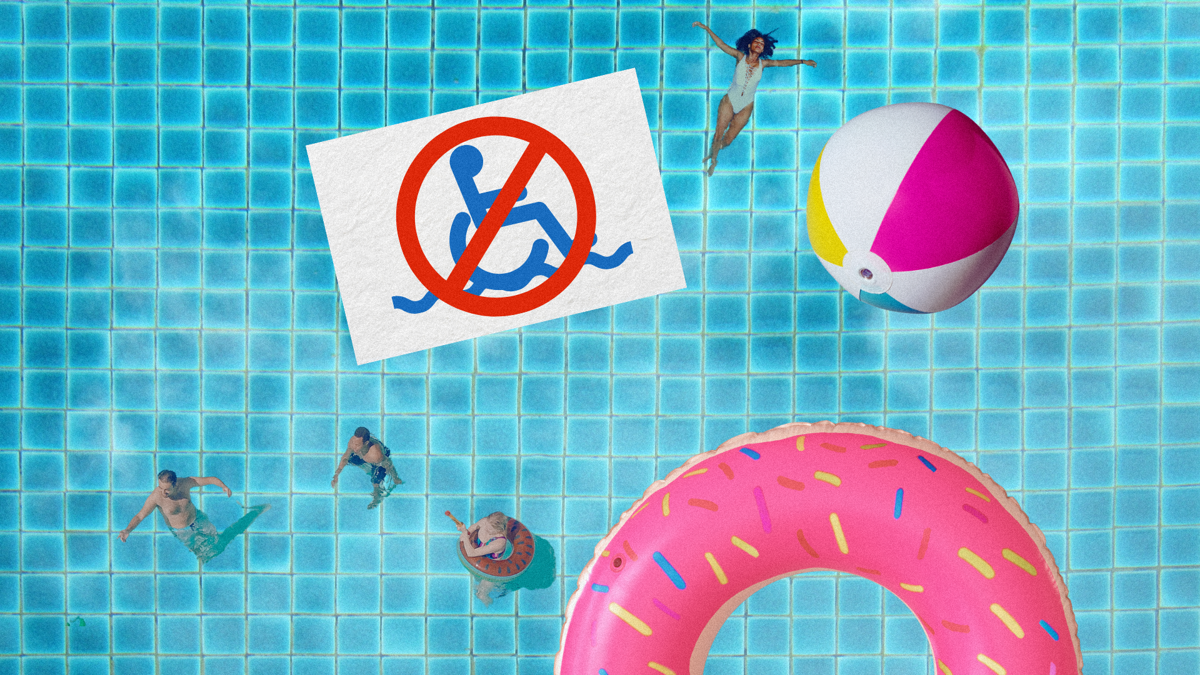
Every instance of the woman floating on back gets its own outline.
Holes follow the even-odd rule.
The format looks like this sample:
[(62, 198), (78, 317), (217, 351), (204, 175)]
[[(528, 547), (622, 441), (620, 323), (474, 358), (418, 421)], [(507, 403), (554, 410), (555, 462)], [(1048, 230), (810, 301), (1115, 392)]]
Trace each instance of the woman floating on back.
[(777, 40), (768, 34), (764, 34), (755, 29), (750, 30), (737, 40), (736, 49), (723, 42), (710, 28), (699, 22), (694, 22), (692, 26), (703, 28), (721, 50), (738, 60), (731, 86), (720, 102), (716, 127), (709, 153), (702, 162), (712, 162), (705, 168), (710, 177), (715, 170), (719, 151), (730, 144), (745, 126), (753, 112), (755, 92), (764, 68), (802, 65), (816, 66), (816, 62), (811, 60), (770, 60)]

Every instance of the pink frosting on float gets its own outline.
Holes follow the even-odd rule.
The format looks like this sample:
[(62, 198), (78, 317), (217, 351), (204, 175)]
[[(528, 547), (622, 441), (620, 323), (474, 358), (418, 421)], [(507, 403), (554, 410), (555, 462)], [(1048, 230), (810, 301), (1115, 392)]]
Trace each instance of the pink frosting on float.
[(1074, 618), (1064, 585), (1040, 531), (994, 481), (954, 453), (905, 433), (860, 424), (787, 425), (763, 434), (740, 436), (714, 451), (693, 458), (663, 481), (655, 483), (599, 545), (570, 602), (554, 672), (573, 675), (652, 673), (700, 675), (713, 639), (730, 613), (757, 589), (794, 573), (818, 569), (849, 572), (882, 584), (908, 605), (924, 627), (942, 674), (1055, 672), (1077, 675), (1083, 667)]
[(982, 250), (1006, 233), (1018, 216), (1019, 200), (1016, 186), (1006, 162), (988, 136), (967, 115), (952, 109), (934, 129), (910, 165), (881, 223), (870, 250), (885, 260), (893, 273), (931, 268), (965, 258)]

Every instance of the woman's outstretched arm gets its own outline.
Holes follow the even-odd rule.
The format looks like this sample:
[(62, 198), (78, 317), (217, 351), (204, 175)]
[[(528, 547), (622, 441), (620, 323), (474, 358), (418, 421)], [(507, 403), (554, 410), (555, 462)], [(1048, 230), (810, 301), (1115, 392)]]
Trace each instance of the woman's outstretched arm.
[(718, 48), (727, 54), (736, 58), (739, 58), (743, 55), (738, 51), (728, 45), (717, 36), (710, 28), (699, 22), (694, 22), (692, 27), (699, 27), (704, 29), (710, 36)]
[(765, 60), (765, 67), (779, 67), (805, 65), (816, 67), (816, 62), (812, 60)]

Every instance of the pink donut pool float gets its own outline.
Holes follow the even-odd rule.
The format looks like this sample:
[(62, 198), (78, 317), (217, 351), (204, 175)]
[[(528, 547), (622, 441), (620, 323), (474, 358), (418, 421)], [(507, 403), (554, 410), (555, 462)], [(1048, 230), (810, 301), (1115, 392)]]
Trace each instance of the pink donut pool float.
[(1078, 675), (1083, 667), (1076, 625), (1066, 588), (1042, 534), (1013, 499), (987, 475), (955, 453), (904, 432), (858, 424), (789, 424), (761, 434), (745, 434), (694, 458), (648, 489), (597, 547), (568, 606), (554, 673), (564, 675), (701, 675), (713, 640), (728, 616), (754, 592), (775, 581), (800, 572), (818, 570), (846, 572), (875, 581), (899, 597), (920, 621), (930, 642), (939, 675)]

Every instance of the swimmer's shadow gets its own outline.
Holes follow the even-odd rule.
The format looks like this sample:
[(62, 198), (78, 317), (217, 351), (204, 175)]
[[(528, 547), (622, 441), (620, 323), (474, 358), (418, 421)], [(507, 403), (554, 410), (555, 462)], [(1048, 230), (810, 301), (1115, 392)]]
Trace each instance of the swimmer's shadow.
[(219, 555), (240, 535), (245, 532), (254, 521), (265, 511), (270, 507), (269, 503), (250, 507), (247, 513), (220, 533), (214, 545), (215, 552), (210, 556), (198, 559), (202, 565), (210, 561)]
[(549, 588), (555, 580), (556, 564), (556, 554), (549, 541), (538, 536), (534, 535), (535, 547), (535, 555), (526, 571), (513, 581), (503, 584), (510, 592), (523, 589), (538, 590)]

